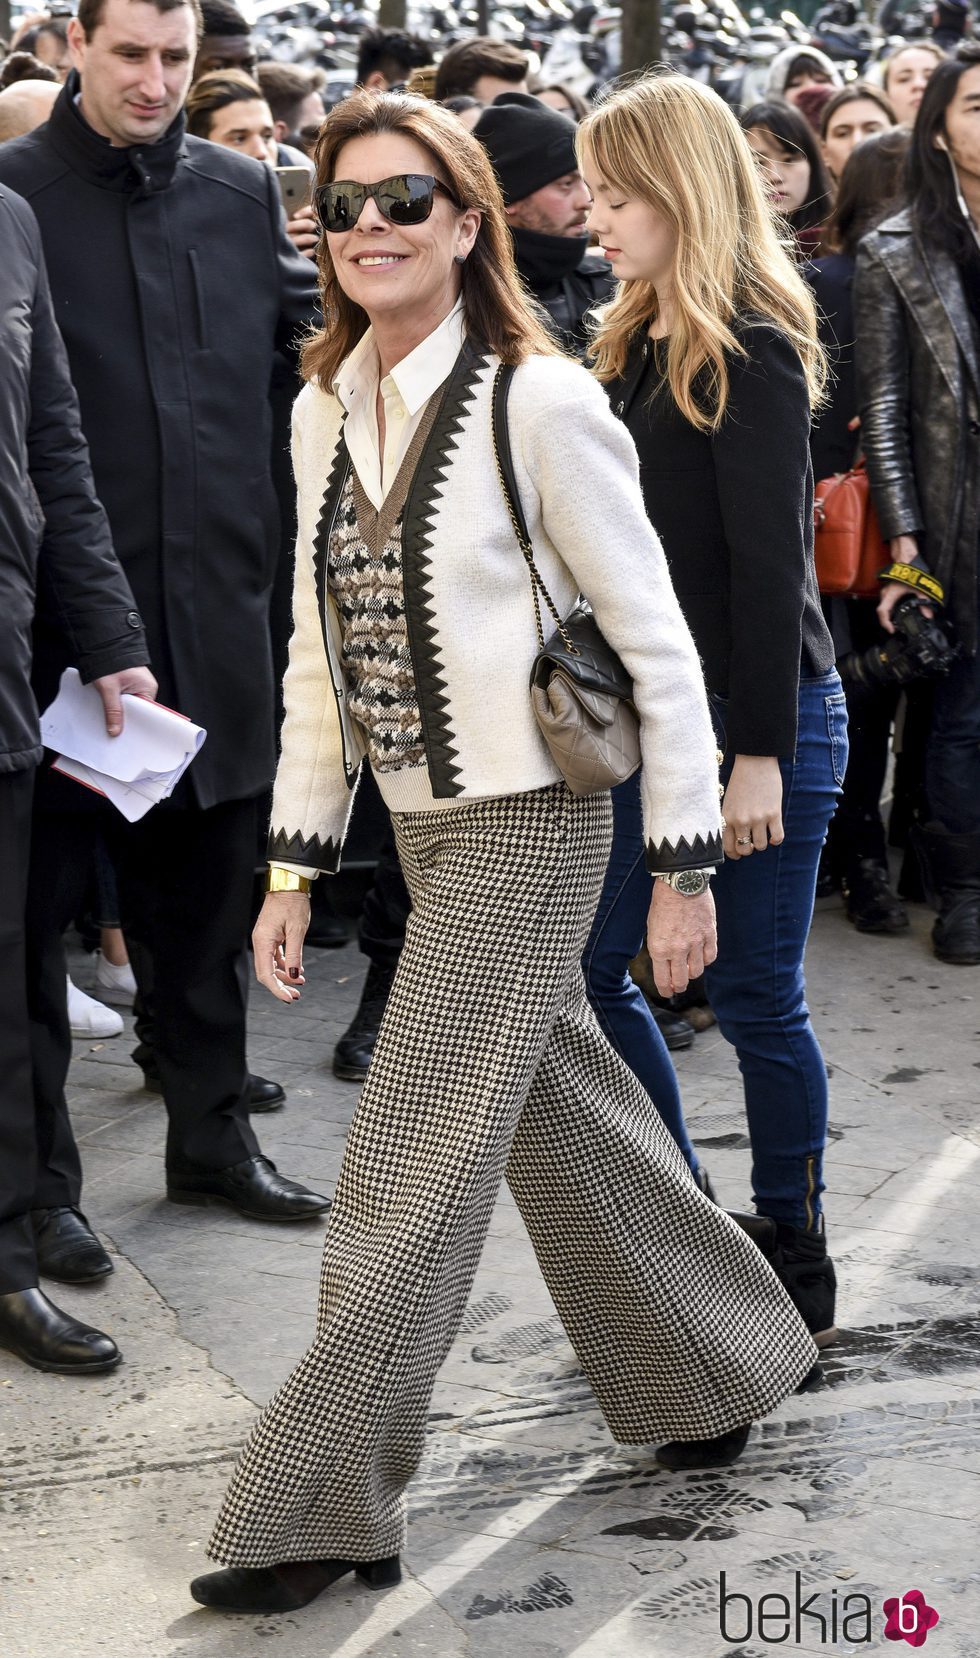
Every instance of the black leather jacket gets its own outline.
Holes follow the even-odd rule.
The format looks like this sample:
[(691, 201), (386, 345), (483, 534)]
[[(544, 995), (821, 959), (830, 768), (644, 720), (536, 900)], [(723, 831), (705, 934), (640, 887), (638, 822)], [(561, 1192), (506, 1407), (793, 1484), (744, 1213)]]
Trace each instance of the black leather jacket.
[(85, 681), (148, 662), (145, 637), (131, 591), (115, 557), (105, 513), (97, 500), (65, 352), (54, 319), (37, 224), (27, 204), (11, 191), (0, 189), (0, 486), (0, 774), (29, 770), (42, 756), (37, 708), (31, 688), (32, 626), (38, 602), (60, 634), (67, 661), (76, 664)]
[(518, 271), (531, 293), (547, 313), (552, 331), (566, 350), (583, 358), (589, 343), (588, 313), (610, 299), (616, 287), (611, 263), (589, 250), (588, 237), (557, 237), (522, 229), (512, 231)]
[(973, 654), (977, 648), (977, 574), (980, 513), (980, 356), (959, 268), (945, 252), (924, 248), (907, 209), (888, 219), (860, 243), (853, 289), (861, 430), (876, 509), (886, 540), (904, 534), (916, 535), (922, 560), (944, 585), (948, 609), (963, 645)]

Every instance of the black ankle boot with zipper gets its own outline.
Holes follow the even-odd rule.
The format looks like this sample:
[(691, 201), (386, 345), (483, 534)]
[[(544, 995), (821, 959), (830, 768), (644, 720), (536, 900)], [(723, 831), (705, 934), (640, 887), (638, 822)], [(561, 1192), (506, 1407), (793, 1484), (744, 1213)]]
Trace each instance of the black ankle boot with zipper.
[(807, 1231), (762, 1215), (730, 1211), (732, 1217), (754, 1241), (773, 1268), (807, 1326), (818, 1349), (827, 1346), (839, 1339), (835, 1324), (836, 1276), (833, 1263), (827, 1252), (825, 1235), (821, 1217), (818, 1230)]

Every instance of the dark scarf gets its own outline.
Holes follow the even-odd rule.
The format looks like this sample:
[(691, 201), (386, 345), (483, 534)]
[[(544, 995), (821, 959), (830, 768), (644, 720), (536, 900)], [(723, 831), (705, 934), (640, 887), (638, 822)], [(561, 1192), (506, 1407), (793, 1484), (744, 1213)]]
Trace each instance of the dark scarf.
[(127, 147), (114, 147), (88, 124), (75, 100), (82, 86), (78, 73), (73, 69), (51, 111), (47, 131), (53, 147), (74, 172), (100, 188), (119, 193), (150, 195), (165, 190), (172, 182), (178, 159), (184, 151), (185, 125), (183, 112), (179, 113), (165, 134), (157, 142)]
[(520, 275), (532, 292), (539, 293), (559, 284), (576, 270), (589, 250), (590, 243), (587, 235), (571, 237), (554, 236), (519, 228), (512, 230), (517, 267)]

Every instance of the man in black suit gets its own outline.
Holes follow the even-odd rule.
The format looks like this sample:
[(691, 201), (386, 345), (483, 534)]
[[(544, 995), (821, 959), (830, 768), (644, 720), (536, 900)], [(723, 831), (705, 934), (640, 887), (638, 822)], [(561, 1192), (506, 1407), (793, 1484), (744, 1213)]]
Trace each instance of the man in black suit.
[[(274, 712), (268, 603), (278, 555), (278, 512), (270, 475), (270, 381), (275, 350), (290, 349), (317, 309), (315, 269), (286, 238), (274, 175), (267, 166), (185, 134), (182, 109), (201, 28), (196, 0), (84, 0), (68, 28), (74, 69), (45, 126), (0, 149), (0, 178), (29, 199), (39, 220), (58, 322), (64, 336), (99, 494), (106, 507), (118, 555), (138, 601), (163, 701), (207, 728), (208, 741), (171, 799), (134, 826), (89, 806), (77, 786), (46, 772), (35, 815), (29, 926), (46, 940), (50, 997), (35, 1028), (34, 1081), (50, 1112), (64, 1114), (63, 1088), (71, 1051), (62, 999), (54, 993), (61, 930), (73, 911), (97, 822), (108, 839), (119, 882), (121, 911), (144, 1011), (154, 1027), (154, 1060), (168, 1111), (167, 1190), (174, 1201), (223, 1201), (256, 1218), (297, 1219), (324, 1212), (327, 1200), (284, 1178), (261, 1154), (247, 1115), (252, 1102), (245, 1056), (248, 934), (261, 802), (273, 771)], [(71, 1280), (106, 1268), (98, 1243), (77, 1215), (78, 1166), (63, 1169), (57, 1226), (41, 1225), (42, 1270)], [(65, 657), (60, 642), (41, 633), (36, 643), (35, 682), (39, 700), (52, 695)]]

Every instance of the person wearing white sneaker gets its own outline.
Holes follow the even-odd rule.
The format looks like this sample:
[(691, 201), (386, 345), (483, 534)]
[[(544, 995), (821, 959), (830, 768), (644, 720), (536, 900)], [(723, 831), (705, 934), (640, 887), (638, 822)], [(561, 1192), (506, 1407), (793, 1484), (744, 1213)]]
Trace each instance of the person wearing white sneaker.
[(119, 1014), (82, 990), (67, 976), (68, 1017), (72, 1036), (78, 1038), (111, 1038), (121, 1034), (124, 1027), (123, 1019)]
[[(106, 949), (106, 935), (109, 929), (102, 929), (103, 947), (96, 952), (96, 970), (94, 987), (102, 1001), (113, 1005), (131, 1008), (137, 991), (136, 981), (128, 957), (120, 963), (112, 960)], [(125, 945), (122, 952), (125, 956)]]

